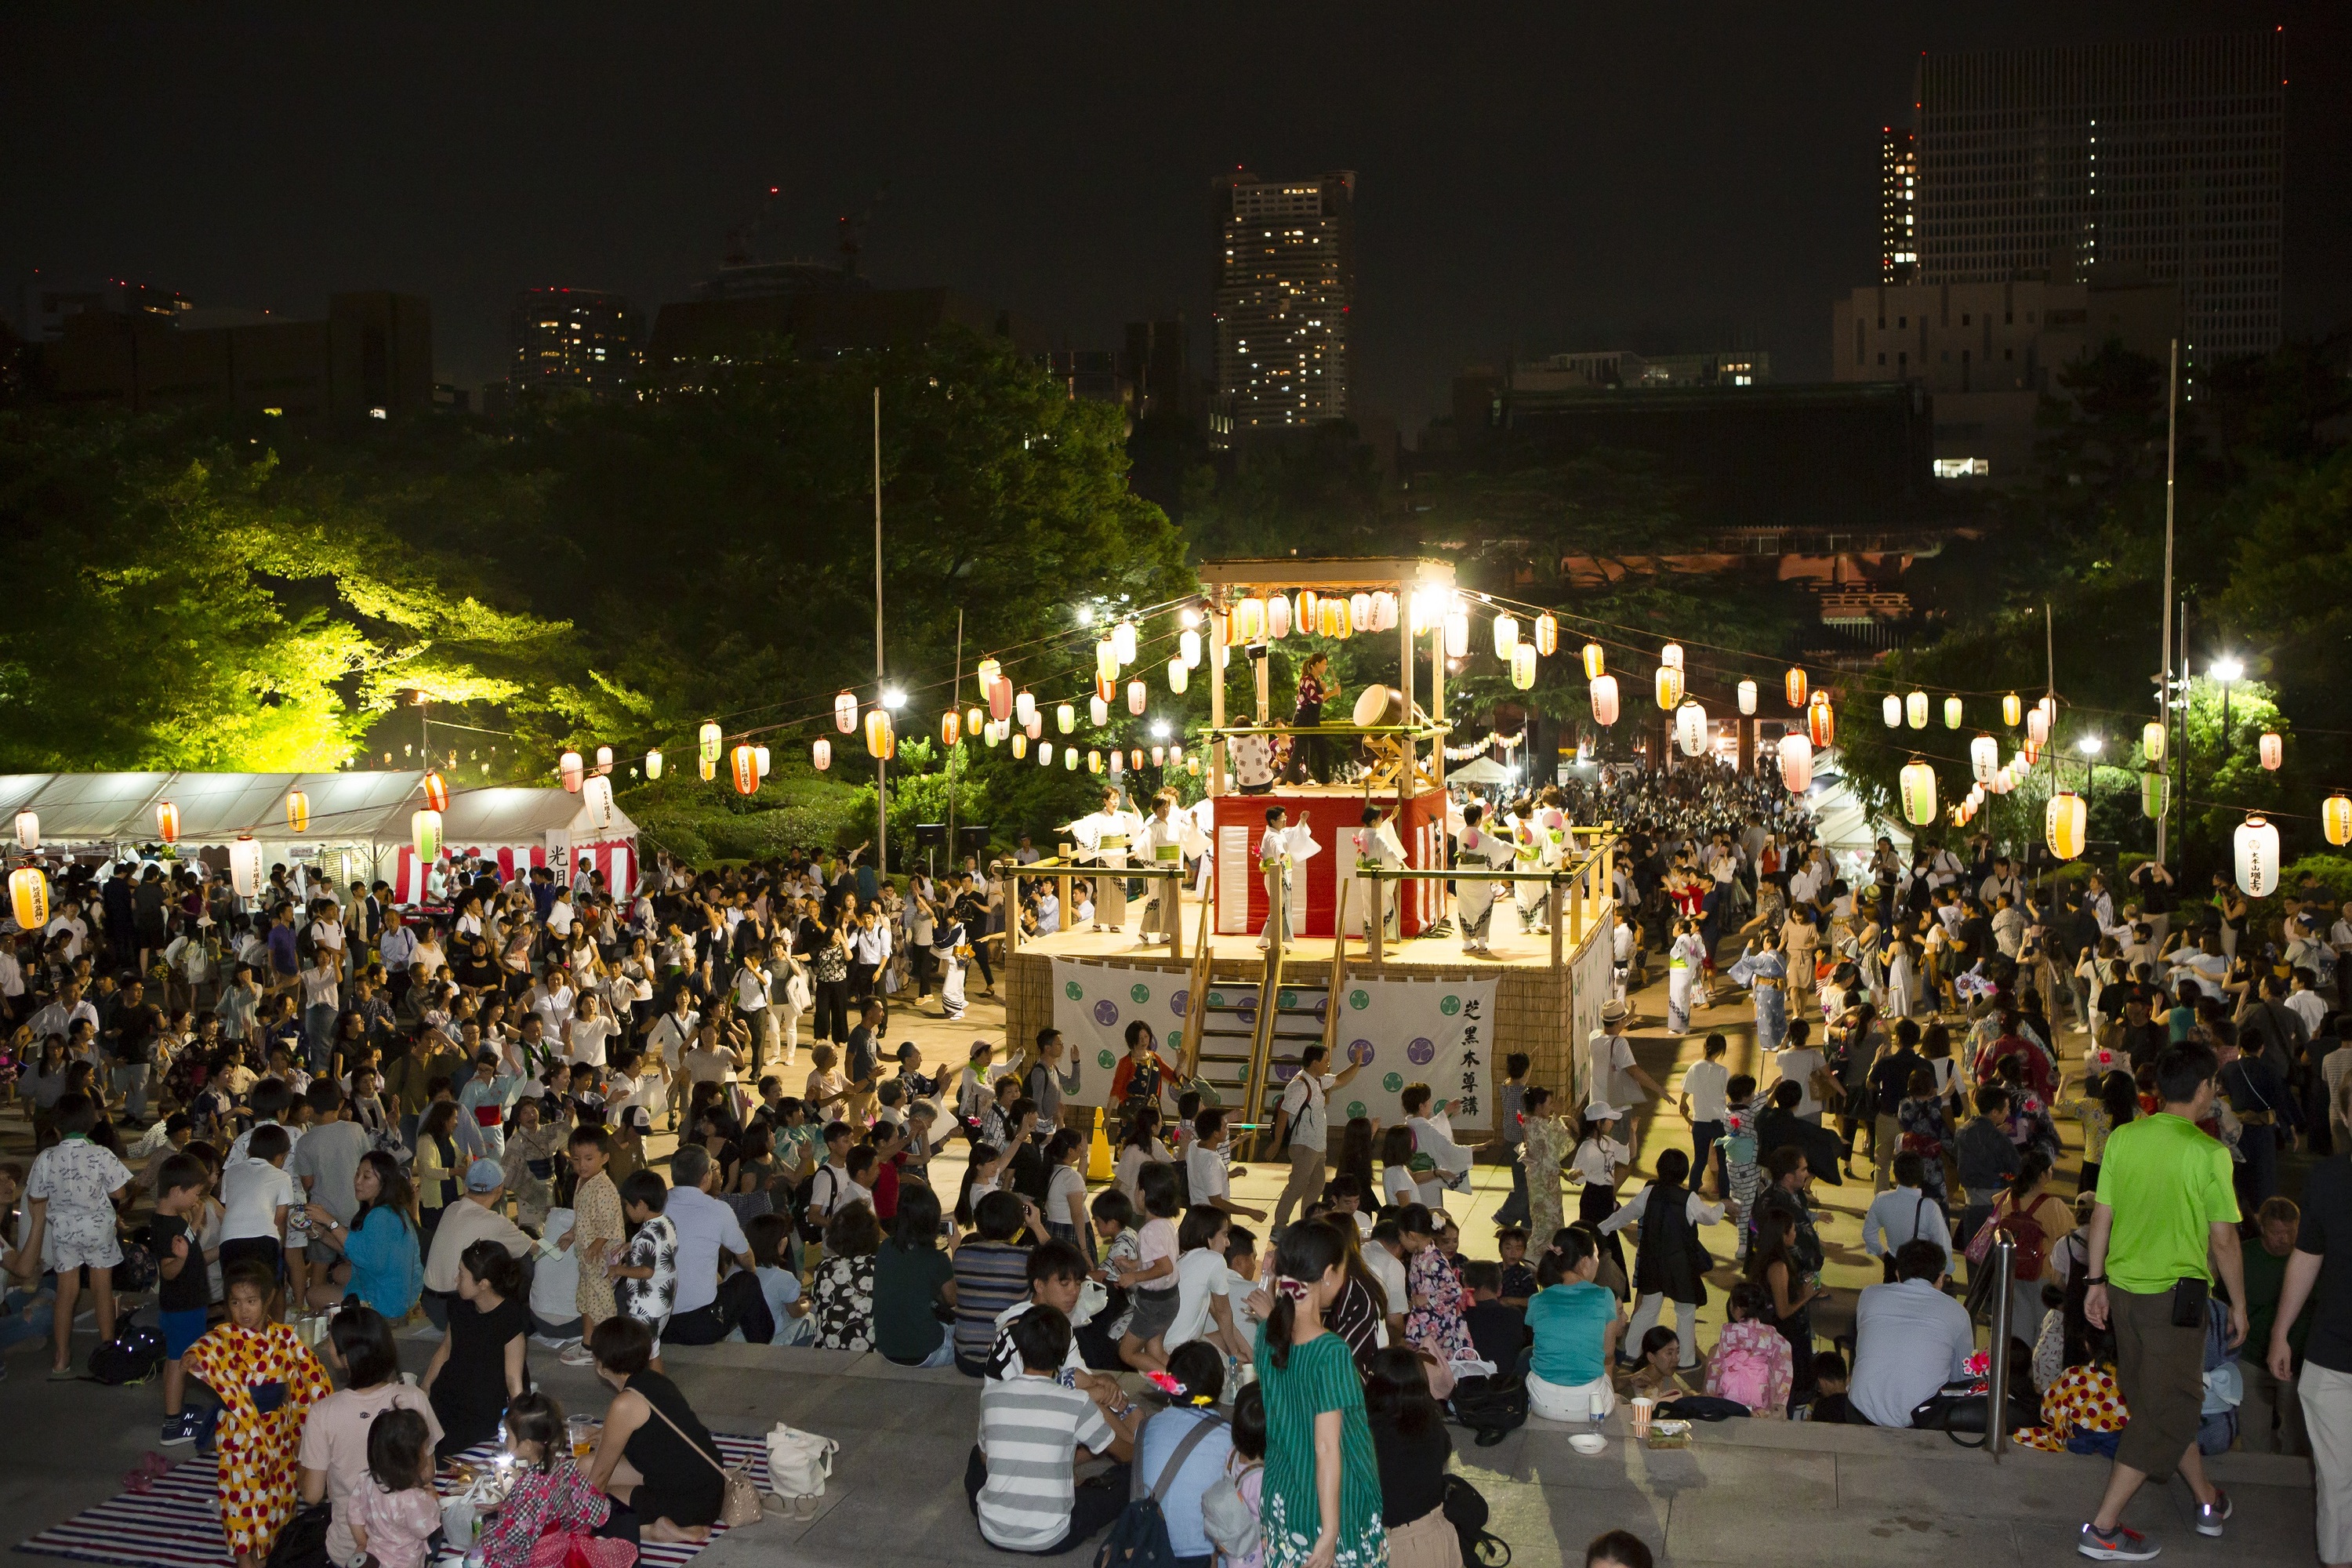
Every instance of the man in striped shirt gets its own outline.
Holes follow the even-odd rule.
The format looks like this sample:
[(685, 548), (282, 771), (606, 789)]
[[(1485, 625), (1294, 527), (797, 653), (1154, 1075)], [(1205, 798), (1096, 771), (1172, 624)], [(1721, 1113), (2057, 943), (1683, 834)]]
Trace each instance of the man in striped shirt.
[(1069, 1349), (1071, 1329), (1065, 1314), (1042, 1303), (1023, 1313), (1006, 1330), (1022, 1368), (1011, 1378), (988, 1381), (982, 1396), (979, 1445), (966, 1475), (967, 1491), (983, 1538), (999, 1549), (1035, 1554), (1059, 1554), (1085, 1542), (1118, 1518), (1130, 1489), (1127, 1464), (1118, 1463), (1080, 1488), (1074, 1479), (1076, 1462), (1128, 1446), (1088, 1394), (1062, 1384), (1057, 1375)]

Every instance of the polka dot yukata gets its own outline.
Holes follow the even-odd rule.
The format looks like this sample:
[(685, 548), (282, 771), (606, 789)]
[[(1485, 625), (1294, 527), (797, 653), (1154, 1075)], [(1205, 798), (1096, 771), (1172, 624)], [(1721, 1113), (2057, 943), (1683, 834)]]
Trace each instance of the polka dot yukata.
[[(296, 1510), (297, 1449), (309, 1408), (332, 1390), (315, 1355), (292, 1329), (274, 1322), (255, 1332), (224, 1321), (201, 1337), (183, 1359), (185, 1371), (215, 1392), (225, 1404), (217, 1429), (220, 1510), (224, 1535), (232, 1554), (267, 1556), (280, 1529)], [(257, 1409), (252, 1393), (257, 1384), (282, 1384), (285, 1396), (277, 1408), (266, 1415)]]

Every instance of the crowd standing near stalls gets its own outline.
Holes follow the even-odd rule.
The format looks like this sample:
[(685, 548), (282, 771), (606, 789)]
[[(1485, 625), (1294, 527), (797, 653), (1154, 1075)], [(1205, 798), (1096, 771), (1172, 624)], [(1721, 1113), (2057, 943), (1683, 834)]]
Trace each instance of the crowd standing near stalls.
[[(1497, 1152), (1517, 1167), (1489, 1259), (1470, 1257), (1445, 1205), (1470, 1157), (1417, 1085), (1391, 1129), (1327, 1110), (1354, 1069), (1307, 1059), (1280, 1108), (1290, 1170), (1270, 1229), (1230, 1194), (1227, 1119), (1140, 1037), (1115, 1084), (1117, 1179), (1090, 1190), (1057, 1035), (934, 1065), (887, 1037), (893, 1010), (963, 1010), (967, 969), (992, 991), (991, 934), (1097, 922), (1084, 883), (1076, 910), (992, 867), (888, 880), (859, 855), (697, 871), (660, 859), (634, 889), (458, 862), (424, 910), (279, 866), (253, 900), (194, 863), (80, 865), (60, 878), (49, 927), (5, 933), (9, 1054), (37, 1148), (28, 1171), (5, 1166), (9, 1332), (47, 1339), (53, 1377), (76, 1376), (75, 1318), (87, 1292), (104, 1354), (135, 1352), (117, 1289), (157, 1311), (160, 1444), (219, 1453), (223, 1536), (242, 1564), (299, 1530), (324, 1560), (405, 1541), (435, 1458), (501, 1444), (518, 1464), (515, 1497), (478, 1548), (492, 1568), (521, 1563), (551, 1531), (612, 1563), (629, 1542), (703, 1540), (725, 1506), (715, 1441), (665, 1370), (664, 1347), (736, 1340), (857, 1350), (985, 1378), (966, 1489), (982, 1539), (1013, 1552), (1069, 1552), (1121, 1518), (1130, 1477), (1160, 1499), (1174, 1554), (1188, 1561), (1460, 1568), (1467, 1512), (1447, 1433), (1607, 1413), (1928, 1426), (1969, 1397), (1987, 1301), (2005, 1298), (2031, 1393), (2011, 1405), (2021, 1441), (2109, 1458), (2113, 1478), (2079, 1544), (2096, 1559), (2152, 1556), (2121, 1515), (2142, 1479), (2182, 1472), (2205, 1534), (2222, 1533), (2232, 1505), (2200, 1468), (2213, 1444), (2311, 1450), (2321, 1472), (2323, 1558), (2350, 1561), (2352, 1248), (2328, 1243), (2342, 1158), (2317, 1166), (2300, 1209), (2279, 1193), (2280, 1155), (2299, 1137), (2333, 1148), (2352, 1109), (2336, 1030), (2352, 927), (2305, 894), (2273, 929), (2216, 902), (2208, 925), (2173, 901), (2160, 934), (2143, 905), (2156, 879), (2033, 879), (1981, 837), (1837, 864), (1779, 781), (1702, 762), (1663, 773), (1615, 767), (1471, 818), (1516, 847), (1567, 818), (1616, 824), (1615, 988), (1572, 1087), (1508, 1062)], [(1633, 1058), (1633, 997), (1662, 966), (1672, 1034), (1749, 1006), (1766, 1071), (1729, 1073), (1712, 1037), (1671, 1096)], [(1822, 1286), (1815, 1182), (1871, 1185), (1864, 1233), (1886, 1279), (1843, 1302)], [(532, 1371), (544, 1356), (593, 1370), (613, 1395), (584, 1456)], [(443, 1336), (416, 1390), (398, 1382), (392, 1326), (424, 1320)], [(952, 1136), (969, 1145), (960, 1189), (934, 1191), (930, 1162)], [(2086, 1163), (2061, 1171), (2060, 1117), (2082, 1123)], [(1647, 1567), (1638, 1542), (1609, 1536), (1595, 1559)], [(1697, 1312), (1726, 1292), (1730, 1321), (1703, 1345)], [(2007, 1237), (2013, 1273), (1989, 1279), (1991, 1239)], [(1628, 1181), (1645, 1120), (1651, 1177)], [(1689, 1146), (1655, 1149), (1671, 1115)]]

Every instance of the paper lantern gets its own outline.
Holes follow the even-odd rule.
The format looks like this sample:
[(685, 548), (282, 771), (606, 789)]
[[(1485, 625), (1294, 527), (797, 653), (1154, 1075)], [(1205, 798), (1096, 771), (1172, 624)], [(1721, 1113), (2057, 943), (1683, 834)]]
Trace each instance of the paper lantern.
[(1118, 663), (1122, 667), (1133, 664), (1138, 657), (1137, 626), (1130, 620), (1121, 620), (1114, 625), (1111, 631), (1111, 638)]
[(165, 800), (157, 807), (157, 829), (160, 839), (166, 844), (177, 843), (180, 836), (180, 815), (175, 804)]
[(812, 744), (812, 764), (818, 771), (829, 770), (833, 758), (833, 746), (829, 738), (820, 736)]
[(714, 763), (719, 760), (722, 742), (722, 731), (716, 721), (707, 721), (698, 729), (698, 755), (702, 761)]
[(2053, 724), (2058, 706), (2054, 695), (2046, 693), (2037, 700), (2036, 707), (2042, 710)]
[(1077, 750), (1074, 747), (1065, 746), (1063, 750), (1063, 759), (1066, 771), (1074, 773), (1078, 765)]
[(1948, 730), (1956, 730), (1961, 727), (1964, 720), (1964, 707), (1962, 700), (1957, 696), (1948, 696), (1944, 700), (1943, 711), (1945, 727)]
[(581, 789), (585, 774), (585, 764), (580, 753), (575, 751), (568, 750), (562, 753), (559, 762), (559, 772), (563, 789), (575, 794)]
[(1265, 603), (1265, 636), (1270, 640), (1280, 640), (1287, 637), (1292, 628), (1293, 619), (1293, 604), (1289, 598), (1280, 595), (1272, 595)]
[(1931, 826), (1937, 815), (1937, 783), (1933, 768), (1923, 761), (1915, 759), (1900, 769), (1899, 781), (1901, 803), (1906, 820), (1914, 826)]
[(1660, 666), (1681, 670), (1685, 666), (1684, 649), (1677, 644), (1669, 642), (1662, 647), (1659, 656)]
[(1891, 730), (1901, 728), (1903, 717), (1903, 705), (1900, 697), (1889, 693), (1882, 700), (1882, 715), (1885, 727)]
[(858, 701), (853, 691), (845, 689), (836, 696), (834, 702), (834, 717), (837, 731), (843, 733), (854, 733), (857, 727)]
[(1181, 694), (1187, 690), (1189, 680), (1189, 670), (1183, 659), (1180, 656), (1170, 659), (1167, 668), (1168, 684), (1171, 693)]
[(1801, 668), (1792, 667), (1784, 675), (1784, 692), (1787, 705), (1793, 709), (1802, 710), (1806, 704), (1808, 692), (1808, 679), (1805, 672)]
[(663, 754), (659, 749), (648, 749), (644, 760), (644, 767), (646, 777), (649, 780), (657, 780), (661, 777), (664, 764)]
[(449, 794), (446, 783), (437, 771), (429, 771), (425, 774), (422, 784), (425, 803), (432, 809), (445, 811), (448, 810)]
[(2251, 816), (2235, 829), (2233, 836), (2236, 880), (2240, 889), (2251, 898), (2265, 898), (2275, 890), (2278, 879), (2280, 840), (2276, 827), (2260, 816)]
[(1087, 754), (1087, 765), (1089, 772), (1101, 775), (1104, 770), (1104, 763), (1102, 753), (1097, 750), (1090, 750)]
[(2262, 768), (2271, 771), (2277, 771), (2283, 764), (2283, 738), (2274, 731), (2265, 731), (2261, 736), (2258, 744), (2259, 758)]
[(757, 774), (763, 781), (771, 773), (772, 758), (771, 749), (766, 744), (754, 744), (753, 749), (753, 756)]
[(1621, 714), (1617, 678), (1603, 674), (1592, 678), (1589, 683), (1589, 700), (1594, 721), (1603, 727), (1613, 726)]
[(1021, 727), (1027, 729), (1032, 725), (1036, 716), (1037, 707), (1034, 695), (1024, 688), (1013, 699), (1012, 712), (1013, 717)]
[(1076, 726), (1076, 710), (1074, 704), (1066, 700), (1058, 704), (1055, 710), (1056, 726), (1059, 732), (1066, 734), (1072, 732)]
[(716, 777), (717, 763), (707, 758), (698, 758), (698, 767), (700, 778), (705, 782), (709, 782)]
[(2001, 700), (2002, 723), (2007, 727), (2016, 728), (2021, 721), (2022, 710), (2021, 700), (2015, 692), (2005, 694)]
[(2150, 820), (2161, 820), (2166, 814), (2168, 799), (2168, 782), (2165, 774), (2156, 772), (2144, 772), (2141, 776), (2141, 803), (2144, 816)]
[(19, 848), (26, 853), (37, 852), (40, 844), (39, 821), (37, 813), (26, 809), (16, 816), (16, 834)]
[(1118, 695), (1118, 683), (1115, 679), (1108, 679), (1097, 677), (1094, 684), (1094, 695), (1106, 704), (1111, 702)]
[(1980, 785), (1988, 784), (2000, 766), (1999, 742), (1989, 734), (1980, 734), (1970, 742), (1969, 753), (1972, 778)]
[[(1130, 748), (1129, 754), (1129, 763), (1130, 767), (1139, 770), (1143, 766), (1143, 752), (1141, 748)], [(1118, 754), (1114, 752), (1114, 759)]]
[(2325, 838), (2332, 847), (2342, 847), (2352, 842), (2352, 797), (2339, 792), (2327, 797), (2323, 803), (2321, 814)]
[[(1168, 749), (1169, 761), (1171, 764), (1185, 761), (1185, 755), (1181, 743), (1171, 743)], [(1195, 765), (1191, 771), (1197, 773), (1199, 769)]]
[(1558, 626), (1556, 617), (1549, 613), (1541, 613), (1533, 619), (1531, 632), (1532, 639), (1539, 656), (1551, 658), (1558, 650)]
[(1111, 637), (1107, 634), (1100, 638), (1096, 646), (1096, 670), (1097, 679), (1115, 679), (1119, 669), (1116, 646)]
[(1654, 679), (1654, 693), (1656, 704), (1660, 709), (1671, 711), (1680, 705), (1685, 693), (1684, 672), (1678, 668), (1662, 665), (1656, 671)]
[(1013, 758), (1018, 760), (1026, 756), (1028, 746), (1028, 737), (1024, 733), (1015, 732), (1011, 738), (1011, 752)]
[(1801, 794), (1809, 789), (1811, 779), (1813, 749), (1808, 736), (1792, 731), (1781, 737), (1777, 749), (1783, 787), (1792, 794)]
[(614, 760), (613, 748), (608, 745), (600, 745), (595, 752), (596, 770), (600, 774), (609, 775), (613, 768)]
[(611, 780), (606, 775), (597, 774), (587, 779), (583, 791), (583, 805), (591, 822), (599, 827), (608, 827), (612, 821), (614, 795)]
[(1518, 642), (1519, 624), (1516, 617), (1507, 614), (1496, 614), (1493, 623), (1494, 645), (1497, 658), (1509, 659)]
[(2014, 774), (2009, 767), (2005, 766), (1995, 771), (1991, 778), (1986, 781), (1984, 787), (1990, 795), (2002, 795), (2011, 793), (2014, 786)]
[(2029, 741), (2037, 749), (2048, 742), (2050, 732), (2050, 717), (2047, 710), (2038, 706), (2027, 712), (2025, 727)]
[(1359, 634), (1369, 633), (1374, 629), (1371, 595), (1368, 592), (1357, 592), (1349, 596), (1346, 603), (1350, 631)]
[(755, 794), (759, 786), (758, 770), (752, 748), (749, 743), (739, 743), (731, 749), (730, 760), (731, 782), (740, 794), (749, 795)]
[(1980, 782), (1972, 784), (1964, 803), (1971, 808), (1980, 805), (1985, 796), (1985, 785)]
[(1538, 658), (1533, 643), (1520, 642), (1515, 644), (1511, 657), (1511, 678), (1514, 688), (1524, 690), (1531, 689), (1535, 683), (1538, 669)]
[(1185, 760), (1184, 764), (1188, 773), (1193, 776), (1199, 776), (1202, 771), (1200, 759), (1196, 756)]
[(1202, 646), (1200, 635), (1197, 631), (1187, 629), (1179, 634), (1179, 658), (1187, 668), (1198, 668), (1202, 659)]
[(891, 716), (887, 709), (877, 706), (867, 710), (865, 724), (865, 739), (869, 755), (878, 759), (895, 754), (895, 735)]
[(262, 885), (265, 858), (263, 846), (250, 836), (242, 836), (229, 846), (229, 867), (233, 889), (239, 898), (249, 899), (257, 896)]
[(1827, 693), (1818, 691), (1813, 694), (1807, 710), (1808, 731), (1811, 742), (1816, 748), (1827, 748), (1835, 741), (1835, 711)]
[(1319, 629), (1323, 601), (1314, 591), (1303, 589), (1298, 591), (1293, 603), (1293, 626), (1301, 635), (1312, 635)]
[(1040, 740), (1043, 736), (1043, 714), (1033, 712), (1027, 722), (1022, 727), (1025, 734), (1032, 740)]
[(1051, 767), (1055, 748), (1052, 742), (1044, 742), (1038, 746), (1040, 767)]
[(1759, 685), (1754, 679), (1743, 679), (1738, 683), (1737, 691), (1738, 711), (1744, 716), (1752, 715), (1757, 711), (1759, 699)]
[(443, 818), (439, 812), (427, 808), (412, 813), (412, 846), (418, 860), (429, 864), (439, 858), (443, 838)]
[(1098, 728), (1108, 723), (1109, 719), (1109, 710), (1107, 699), (1098, 693), (1089, 698), (1089, 719), (1092, 725)]
[(1930, 704), (1927, 695), (1923, 691), (1915, 689), (1905, 700), (1906, 719), (1910, 728), (1916, 730), (1926, 728), (1929, 721)]
[(942, 715), (940, 722), (940, 739), (943, 746), (952, 747), (958, 744), (962, 735), (962, 717), (957, 710), (950, 709)]
[(2142, 746), (2144, 760), (2151, 763), (2160, 763), (2164, 758), (2168, 727), (2159, 721), (2149, 721), (2143, 725)]
[(1122, 753), (1114, 748), (1108, 754), (1108, 773), (1114, 779), (1119, 778), (1126, 770)]
[(1371, 622), (1370, 629), (1375, 632), (1382, 632), (1395, 629), (1397, 623), (1397, 596), (1392, 591), (1375, 591), (1371, 596)]
[(1266, 637), (1267, 605), (1265, 599), (1251, 596), (1243, 598), (1234, 605), (1230, 619), (1230, 640), (1235, 643), (1255, 642)]
[(2082, 846), (2091, 815), (2091, 806), (2071, 790), (2058, 790), (2058, 795), (2051, 795), (2051, 803), (2042, 810), (2042, 833), (2048, 841), (2053, 854), (2062, 860), (2082, 859)]
[(1469, 617), (1465, 609), (1456, 608), (1448, 611), (1444, 618), (1446, 652), (1448, 657), (1459, 658), (1467, 656), (1469, 638)]
[(13, 871), (8, 878), (13, 913), (20, 928), (28, 932), (40, 932), (50, 921), (50, 889), (47, 875), (38, 868), (26, 867)]
[(1165, 763), (1165, 746), (1156, 745), (1150, 749), (1152, 763), (1155, 767), (1163, 766)]
[(1701, 755), (1706, 747), (1707, 732), (1706, 718), (1702, 705), (1695, 700), (1682, 702), (1675, 710), (1675, 730), (1677, 742), (1685, 755), (1694, 757)]
[(1583, 646), (1581, 652), (1584, 670), (1588, 680), (1596, 680), (1605, 674), (1605, 653), (1601, 644), (1589, 642)]
[(1146, 683), (1139, 679), (1129, 681), (1126, 691), (1127, 709), (1130, 714), (1139, 716), (1147, 710), (1149, 694)]
[(971, 706), (964, 710), (962, 721), (962, 732), (977, 739), (983, 734), (985, 728), (990, 721), (984, 710), (977, 706)]

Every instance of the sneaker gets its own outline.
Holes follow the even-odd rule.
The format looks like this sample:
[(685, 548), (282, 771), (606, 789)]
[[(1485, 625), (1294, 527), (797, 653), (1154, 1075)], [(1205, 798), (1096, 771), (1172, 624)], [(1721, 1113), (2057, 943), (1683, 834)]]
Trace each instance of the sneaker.
[(2078, 1541), (2078, 1553), (2092, 1560), (2141, 1562), (2154, 1559), (2161, 1550), (2138, 1532), (2119, 1525), (2111, 1531), (2100, 1531), (2094, 1524), (2086, 1522), (2082, 1527)]
[(569, 1338), (534, 1333), (530, 1337), (532, 1342), (548, 1349), (560, 1352), (578, 1341)]
[(2227, 1493), (2217, 1487), (2215, 1490), (2215, 1500), (2211, 1503), (2200, 1503), (2197, 1510), (2196, 1528), (2199, 1533), (2210, 1537), (2222, 1536), (2224, 1521), (2231, 1518), (2233, 1510), (2231, 1501)]
[(561, 1352), (558, 1359), (564, 1365), (575, 1367), (591, 1367), (595, 1364), (594, 1356), (582, 1342), (574, 1343)]
[(192, 1411), (184, 1411), (181, 1415), (166, 1418), (163, 1421), (159, 1441), (163, 1446), (176, 1446), (194, 1443), (203, 1426), (198, 1416)]

